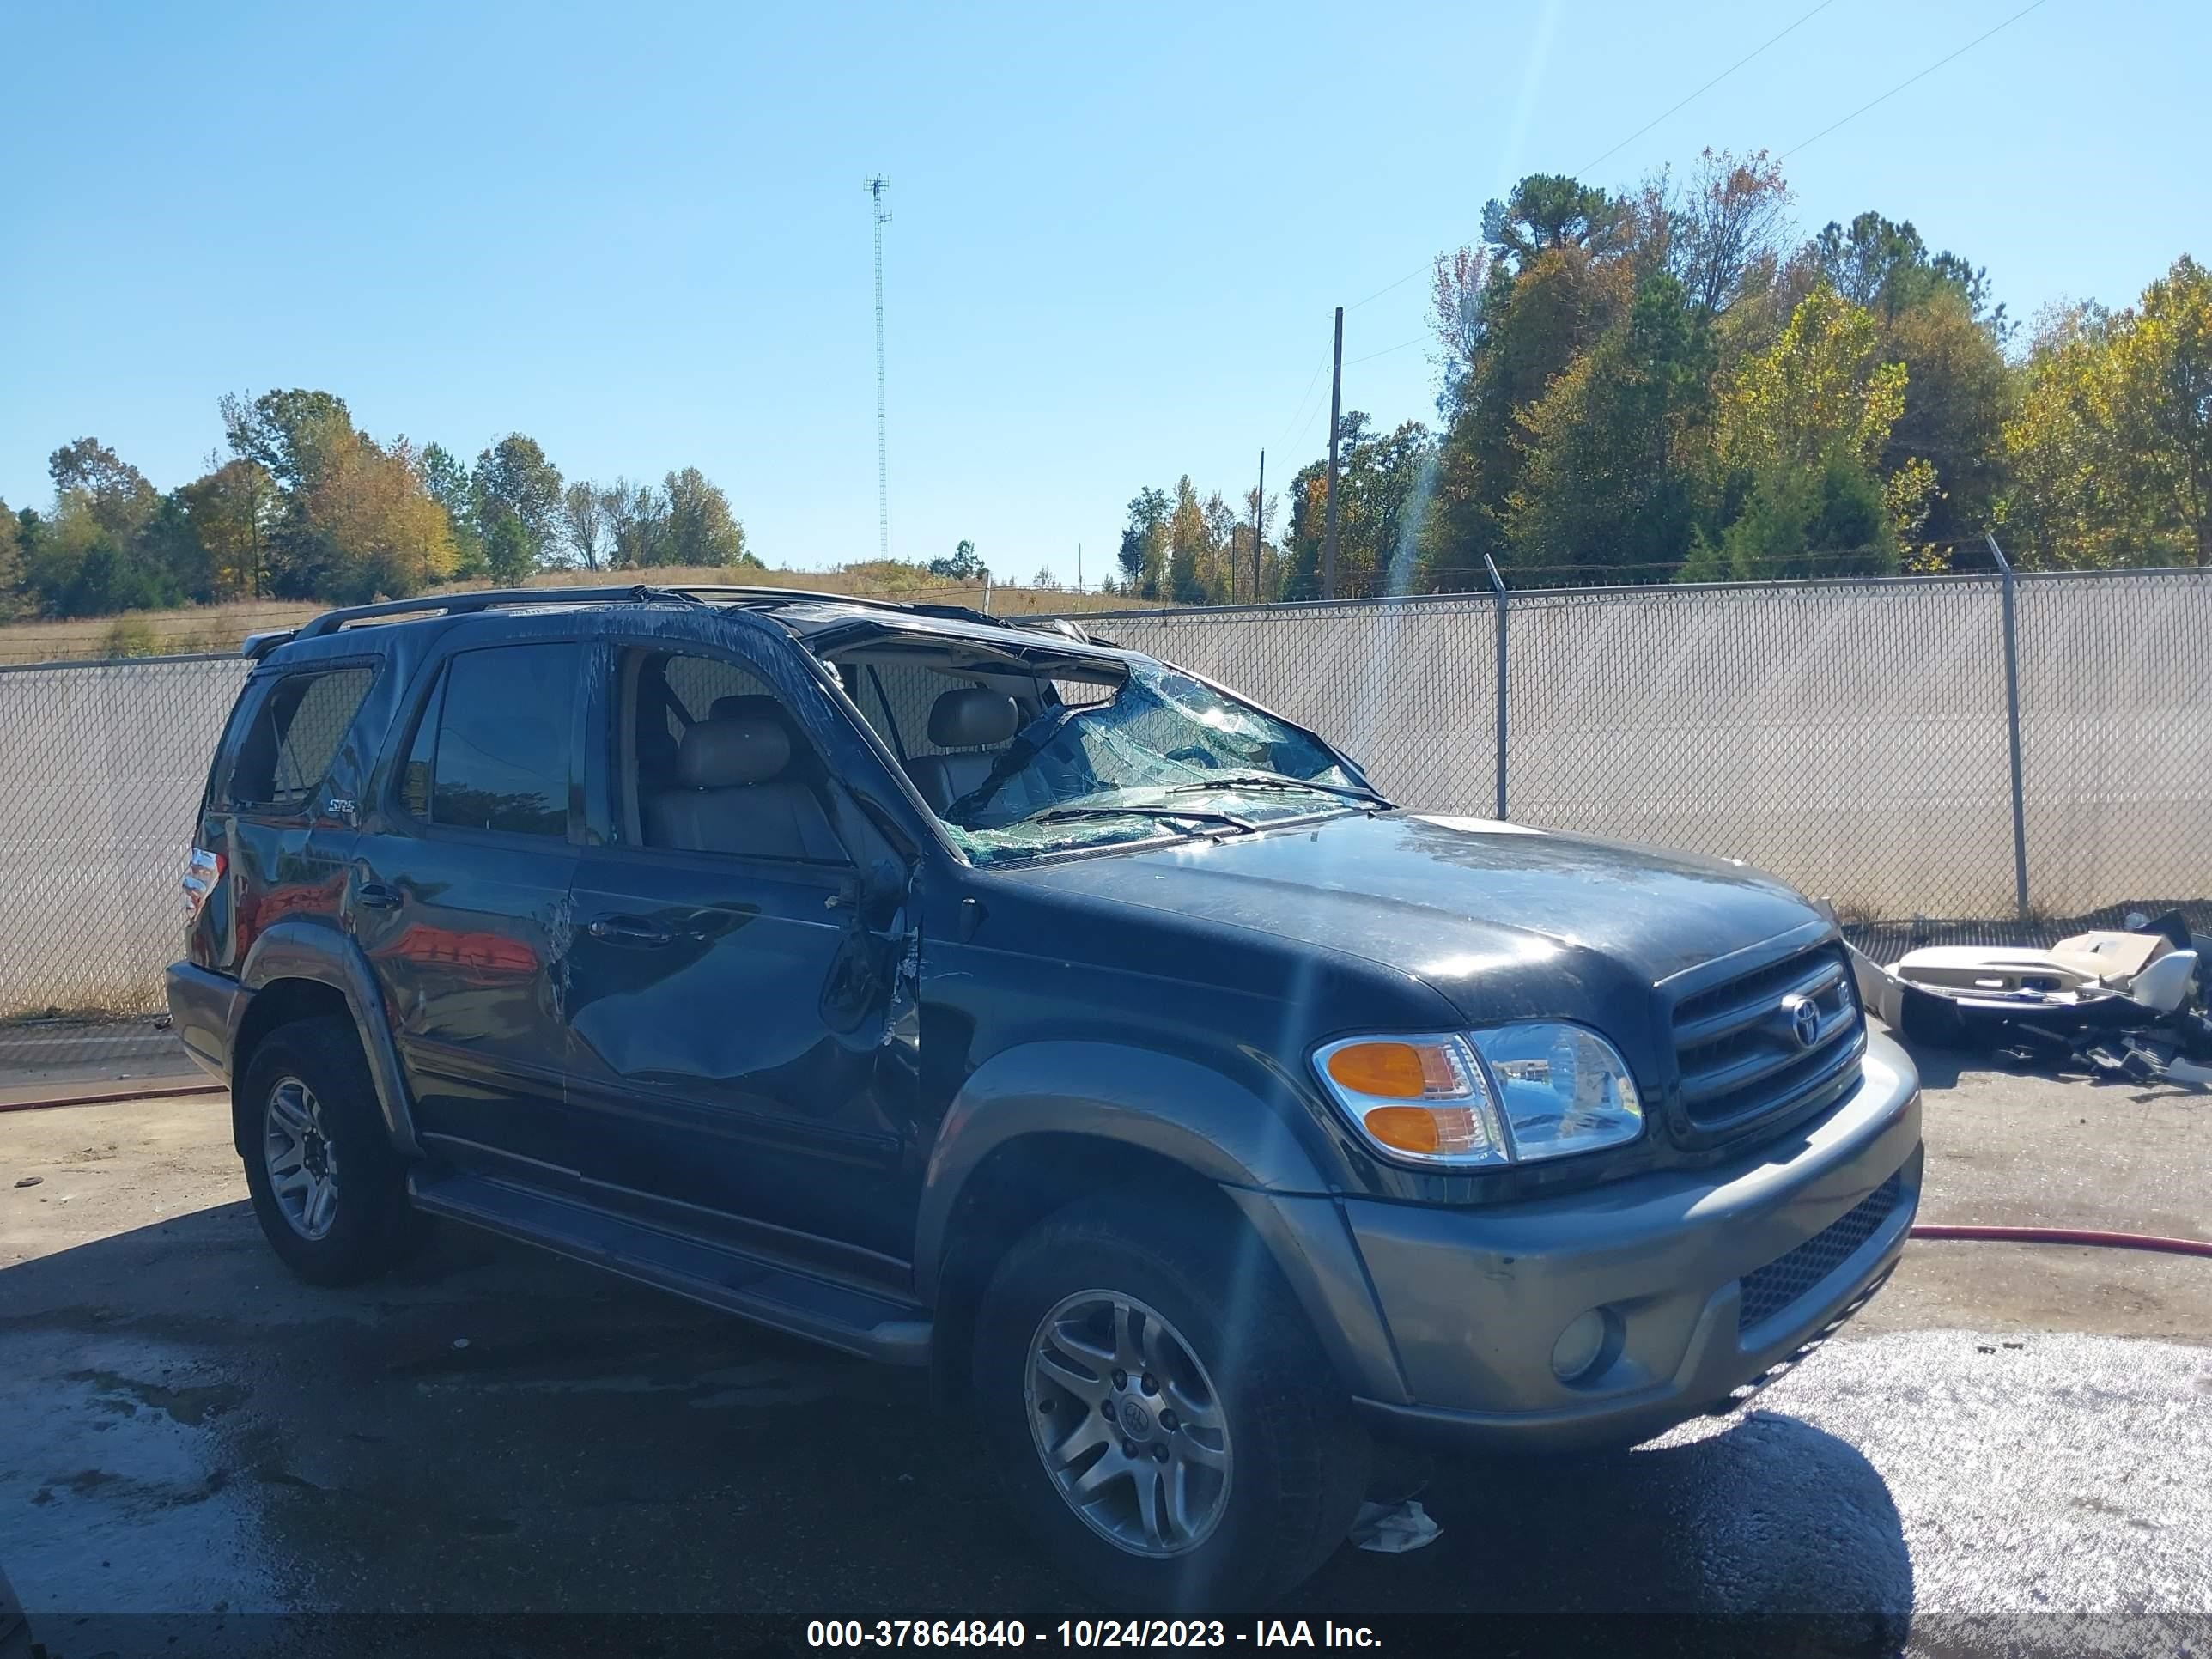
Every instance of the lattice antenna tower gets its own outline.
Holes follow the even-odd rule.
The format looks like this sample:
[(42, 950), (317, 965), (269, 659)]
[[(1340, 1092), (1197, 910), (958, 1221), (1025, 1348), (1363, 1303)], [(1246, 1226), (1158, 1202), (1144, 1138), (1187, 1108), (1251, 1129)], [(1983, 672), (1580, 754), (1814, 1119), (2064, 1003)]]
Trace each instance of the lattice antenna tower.
[(876, 386), (878, 448), (879, 556), (888, 561), (888, 487), (884, 313), (884, 227), (893, 217), (884, 199), (890, 180), (880, 173), (865, 181), (864, 186), (871, 195), (874, 238), (874, 271)]

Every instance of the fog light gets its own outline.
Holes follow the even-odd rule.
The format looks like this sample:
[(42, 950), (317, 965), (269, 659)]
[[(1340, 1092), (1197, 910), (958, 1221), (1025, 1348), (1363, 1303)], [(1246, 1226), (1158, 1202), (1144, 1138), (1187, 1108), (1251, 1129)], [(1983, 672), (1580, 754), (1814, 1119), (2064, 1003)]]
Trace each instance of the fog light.
[(1562, 1382), (1577, 1382), (1591, 1374), (1605, 1361), (1612, 1344), (1615, 1320), (1607, 1310), (1595, 1308), (1578, 1316), (1562, 1331), (1553, 1347), (1551, 1362), (1555, 1374)]

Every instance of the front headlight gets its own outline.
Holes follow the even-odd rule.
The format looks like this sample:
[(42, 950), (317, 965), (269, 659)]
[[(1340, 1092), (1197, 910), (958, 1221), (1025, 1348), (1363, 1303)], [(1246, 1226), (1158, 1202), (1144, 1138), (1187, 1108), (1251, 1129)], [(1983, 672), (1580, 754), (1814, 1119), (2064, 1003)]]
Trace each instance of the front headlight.
[(1570, 1155), (1634, 1141), (1644, 1130), (1640, 1100), (1627, 1066), (1608, 1041), (1585, 1027), (1562, 1023), (1531, 1022), (1443, 1036), (1353, 1037), (1318, 1048), (1313, 1062), (1324, 1085), (1367, 1140), (1392, 1157), (1442, 1167), (1486, 1167)]

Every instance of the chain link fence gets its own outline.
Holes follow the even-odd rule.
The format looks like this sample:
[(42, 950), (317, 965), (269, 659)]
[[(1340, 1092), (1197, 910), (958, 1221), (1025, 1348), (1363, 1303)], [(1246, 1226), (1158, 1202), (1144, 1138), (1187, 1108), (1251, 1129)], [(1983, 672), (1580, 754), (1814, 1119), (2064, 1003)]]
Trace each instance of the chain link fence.
[[(1878, 955), (1915, 939), (2025, 942), (2175, 905), (2212, 924), (2212, 569), (1535, 592), (1085, 617), (1098, 634), (1205, 672), (1343, 742), (1402, 803), (1738, 858), (1826, 898)], [(2016, 714), (2021, 787), (2012, 784)], [(2008, 600), (2016, 647), (2008, 666)]]
[(161, 969), (182, 950), (183, 919), (178, 887), (196, 807), (217, 738), (249, 665), (234, 656), (153, 659), (127, 663), (0, 670), (0, 785), (8, 799), (8, 832), (0, 844), (0, 1065), (37, 1070), (88, 1060), (125, 1062), (169, 1053), (146, 1024), (162, 1006)]
[[(1343, 744), (1396, 799), (1423, 811), (1486, 816), (1739, 858), (1826, 898), (1877, 955), (1917, 939), (2044, 940), (2084, 924), (2179, 904), (2212, 929), (2212, 571), (2189, 570), (1546, 592), (1081, 616), (1097, 634), (1207, 674)], [(0, 872), (0, 1064), (34, 1061), (57, 1018), (136, 1019), (140, 1032), (161, 1004), (161, 971), (181, 942), (177, 882), (205, 768), (247, 665), (228, 655), (0, 670), (0, 766), (14, 809)], [(2008, 587), (2014, 649), (2006, 651)]]

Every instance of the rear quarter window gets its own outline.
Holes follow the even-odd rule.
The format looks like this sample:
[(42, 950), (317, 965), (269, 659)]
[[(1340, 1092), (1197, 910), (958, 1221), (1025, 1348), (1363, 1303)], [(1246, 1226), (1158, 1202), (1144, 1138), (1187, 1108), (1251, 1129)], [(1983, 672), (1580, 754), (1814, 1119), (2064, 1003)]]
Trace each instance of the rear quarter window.
[(365, 665), (284, 675), (264, 696), (246, 726), (222, 794), (222, 803), (229, 807), (286, 811), (306, 808), (324, 783), (340, 745), (374, 681), (374, 669)]

